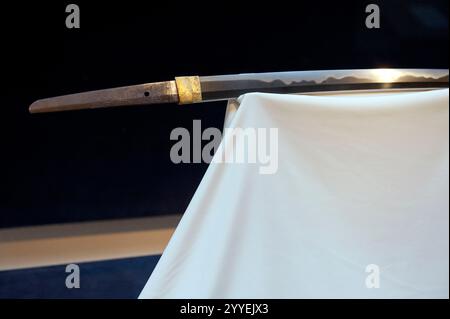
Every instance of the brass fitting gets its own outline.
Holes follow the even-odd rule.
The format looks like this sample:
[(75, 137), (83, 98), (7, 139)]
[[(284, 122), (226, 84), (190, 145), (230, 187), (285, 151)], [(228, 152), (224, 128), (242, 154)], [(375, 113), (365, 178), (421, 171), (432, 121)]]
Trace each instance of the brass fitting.
[(202, 101), (202, 98), (200, 80), (198, 76), (185, 76), (181, 77), (175, 77), (175, 79), (178, 95), (179, 100), (179, 104), (189, 104), (194, 103)]

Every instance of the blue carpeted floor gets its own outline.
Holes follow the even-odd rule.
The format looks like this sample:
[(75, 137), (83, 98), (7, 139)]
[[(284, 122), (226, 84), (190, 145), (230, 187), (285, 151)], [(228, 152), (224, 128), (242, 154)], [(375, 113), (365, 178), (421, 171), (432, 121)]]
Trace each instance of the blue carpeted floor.
[(80, 271), (80, 288), (67, 289), (66, 284), (66, 277), (70, 274), (65, 272), (66, 265), (44, 267), (16, 270), (0, 271), (0, 299), (13, 298), (137, 298), (139, 294), (157, 263), (160, 257), (159, 255), (151, 256), (139, 257), (78, 264)]

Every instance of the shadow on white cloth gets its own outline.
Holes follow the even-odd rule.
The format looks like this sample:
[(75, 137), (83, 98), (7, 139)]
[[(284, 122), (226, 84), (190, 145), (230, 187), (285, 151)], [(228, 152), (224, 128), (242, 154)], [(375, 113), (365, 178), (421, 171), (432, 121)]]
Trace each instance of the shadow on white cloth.
[[(240, 97), (240, 106), (227, 126), (234, 128), (279, 128), (278, 169), (275, 174), (261, 175), (258, 164), (211, 164), (153, 273), (141, 293), (140, 298), (448, 298), (449, 294), (449, 104), (449, 90), (445, 90), (369, 96), (302, 96), (253, 93)], [(231, 143), (231, 137), (225, 135), (220, 147)], [(378, 275), (369, 265), (379, 269), (379, 281), (373, 276)]]

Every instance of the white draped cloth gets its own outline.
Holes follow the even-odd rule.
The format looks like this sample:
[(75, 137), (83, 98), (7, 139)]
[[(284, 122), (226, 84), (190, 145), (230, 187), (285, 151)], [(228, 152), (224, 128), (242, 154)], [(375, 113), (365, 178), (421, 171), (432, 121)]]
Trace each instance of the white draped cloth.
[[(277, 172), (262, 175), (258, 163), (211, 163), (195, 194), (162, 256), (141, 293), (140, 298), (449, 298), (449, 90), (443, 89), (433, 91), (381, 94), (324, 96), (288, 95), (253, 93), (240, 96), (238, 109), (227, 123), (229, 128), (278, 128)], [(225, 135), (218, 150), (225, 148), (233, 139)]]

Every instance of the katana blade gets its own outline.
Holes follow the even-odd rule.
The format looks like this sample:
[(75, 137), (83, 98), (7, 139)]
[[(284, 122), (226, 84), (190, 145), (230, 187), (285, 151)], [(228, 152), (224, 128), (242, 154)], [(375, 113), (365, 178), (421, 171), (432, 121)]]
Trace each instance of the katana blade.
[(449, 69), (359, 69), (353, 70), (297, 71), (293, 72), (257, 73), (211, 76), (190, 76), (176, 77), (174, 81), (159, 82), (73, 94), (39, 100), (33, 103), (29, 109), (31, 113), (48, 112), (120, 106), (172, 103), (186, 104), (235, 98), (243, 94), (253, 92), (282, 93), (304, 93), (365, 90), (408, 89), (431, 89), (448, 87), (449, 79)]

